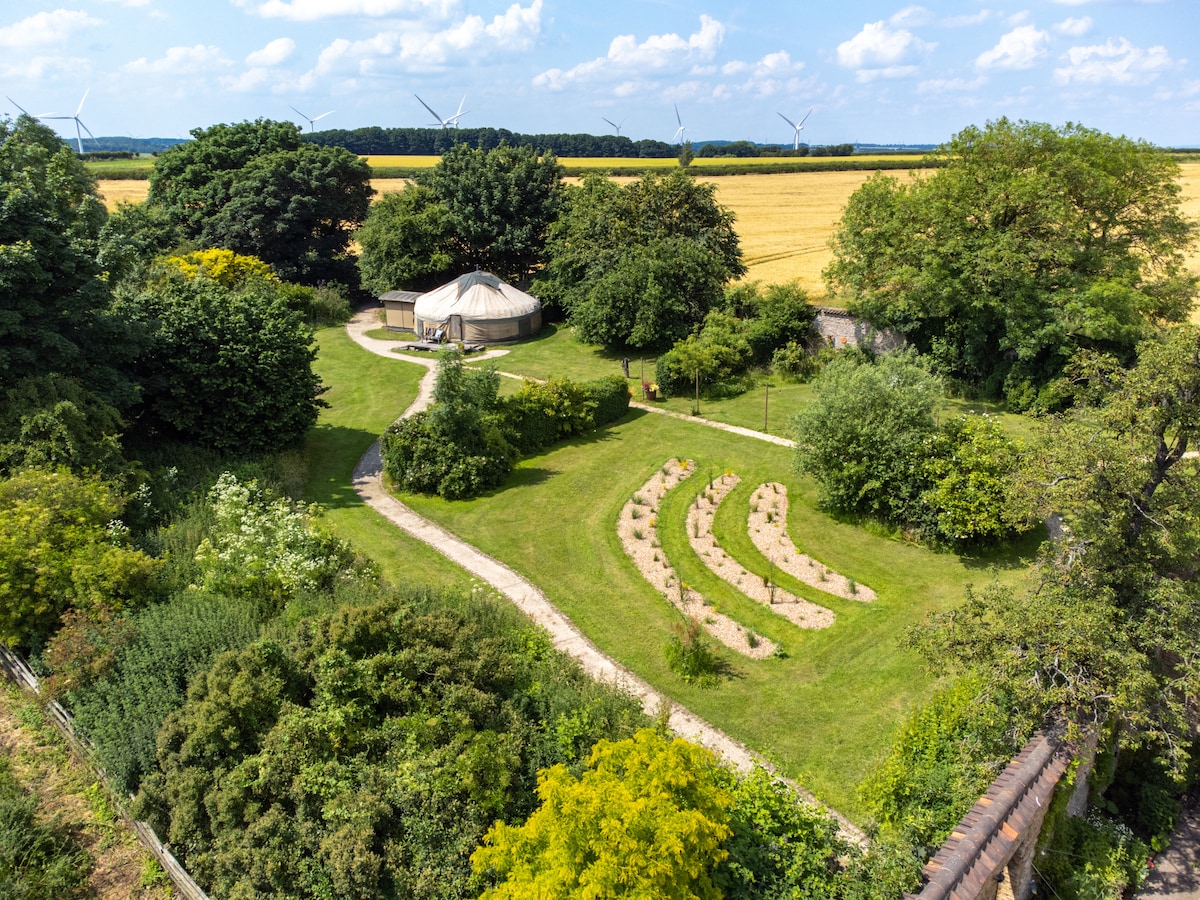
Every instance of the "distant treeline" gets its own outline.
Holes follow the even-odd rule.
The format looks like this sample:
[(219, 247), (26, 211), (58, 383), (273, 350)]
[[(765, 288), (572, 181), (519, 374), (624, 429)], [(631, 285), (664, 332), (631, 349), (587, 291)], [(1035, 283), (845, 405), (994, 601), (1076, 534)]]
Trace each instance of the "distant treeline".
[[(645, 139), (634, 141), (625, 136), (581, 134), (524, 134), (496, 128), (386, 128), (373, 126), (349, 130), (328, 130), (305, 135), (304, 140), (323, 146), (342, 147), (358, 155), (404, 155), (425, 156), (440, 155), (458, 142), (490, 151), (503, 142), (515, 146), (531, 146), (542, 151), (551, 151), (559, 157), (646, 159), (675, 158), (680, 152), (679, 146), (656, 140)], [(798, 150), (778, 145), (760, 145), (745, 141), (696, 144), (696, 155), (706, 157), (738, 157), (849, 156), (855, 151), (852, 143), (825, 147), (801, 146)]]

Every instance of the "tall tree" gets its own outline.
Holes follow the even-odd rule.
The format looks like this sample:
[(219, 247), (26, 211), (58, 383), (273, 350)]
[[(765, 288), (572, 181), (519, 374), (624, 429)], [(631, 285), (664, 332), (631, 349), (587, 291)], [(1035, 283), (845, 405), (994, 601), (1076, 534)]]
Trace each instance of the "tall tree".
[(118, 369), (128, 342), (120, 322), (106, 314), (111, 297), (96, 261), (96, 242), (107, 213), (83, 164), (53, 131), (25, 115), (15, 121), (0, 120), (0, 391), (10, 390), (23, 380), (56, 374), (75, 378), (116, 407), (126, 407), (133, 400), (134, 388)]
[(570, 191), (566, 208), (551, 236), (547, 269), (534, 285), (544, 298), (563, 307), (584, 340), (618, 346), (664, 347), (685, 337), (721, 299), (726, 281), (745, 273), (731, 212), (716, 202), (714, 186), (694, 181), (682, 168), (662, 175), (651, 174), (622, 187), (599, 174), (587, 175), (582, 186)]
[(356, 236), (360, 249), (358, 265), (363, 287), (377, 296), (394, 289), (423, 289), (433, 287), (448, 274), (455, 263), (454, 249), (451, 243), (451, 222), (448, 208), (430, 187), (413, 183), (401, 191), (387, 194), (373, 204)]
[[(1104, 350), (1131, 362), (1137, 343), (1161, 323), (1184, 321), (1195, 297), (1196, 279), (1183, 267), (1183, 253), (1192, 236), (1179, 204), (1178, 165), (1157, 147), (1070, 124), (1060, 127), (1001, 119), (982, 128), (967, 127), (932, 155), (943, 165), (934, 174), (905, 183), (879, 173), (852, 195), (834, 238), (835, 259), (825, 273), (832, 288), (846, 296), (852, 310), (877, 325), (900, 329), (918, 349), (933, 356), (939, 372), (1024, 408), (1039, 401), (1038, 391), (1059, 377), (1067, 361), (1081, 348)], [(1057, 399), (1053, 389), (1039, 399), (1051, 407)]]
[(169, 218), (188, 237), (204, 245), (221, 247), (261, 258), (286, 277), (307, 283), (330, 278), (348, 278), (354, 273), (346, 253), (353, 230), (366, 217), (371, 193), (368, 165), (343, 149), (302, 144), (295, 124), (261, 120), (192, 130), (194, 140), (174, 147), (157, 160), (150, 181), (149, 202), (163, 206)]
[(1047, 546), (1024, 594), (997, 587), (971, 593), (965, 605), (939, 617), (913, 637), (942, 668), (949, 664), (980, 673), (989, 690), (1015, 720), (1060, 728), (1114, 722), (1124, 743), (1151, 743), (1179, 770), (1185, 762), (1188, 738), (1197, 721), (1194, 700), (1200, 690), (1200, 657), (1195, 638), (1200, 631), (1200, 474), (1192, 452), (1200, 446), (1200, 328), (1185, 326), (1142, 344), (1135, 368), (1109, 371), (1101, 401), (1049, 420), (1044, 436), (1029, 457), (1023, 480), (1029, 501), (1041, 514), (1062, 513), (1064, 535)]
[(432, 172), (430, 184), (449, 211), (452, 240), (460, 264), (481, 268), (503, 278), (523, 280), (540, 267), (544, 258), (544, 246), (549, 228), (557, 215), (564, 170), (552, 153), (539, 153), (530, 146), (517, 147), (502, 143), (491, 151), (458, 144), (446, 152)]
[(202, 244), (227, 248), (262, 259), (286, 279), (307, 283), (323, 280), (351, 281), (354, 270), (348, 251), (353, 230), (366, 218), (373, 190), (370, 186), (370, 171), (365, 161), (340, 148), (320, 148), (305, 144), (294, 150), (277, 152), (253, 158), (236, 176), (226, 204), (205, 221), (198, 237)]
[(172, 221), (179, 225), (189, 237), (197, 239), (209, 217), (219, 212), (229, 200), (239, 172), (254, 159), (282, 151), (296, 151), (301, 145), (299, 128), (291, 123), (259, 119), (252, 122), (214, 125), (207, 129), (196, 128), (191, 131), (193, 140), (177, 144), (157, 157), (150, 176), (148, 200), (163, 207)]

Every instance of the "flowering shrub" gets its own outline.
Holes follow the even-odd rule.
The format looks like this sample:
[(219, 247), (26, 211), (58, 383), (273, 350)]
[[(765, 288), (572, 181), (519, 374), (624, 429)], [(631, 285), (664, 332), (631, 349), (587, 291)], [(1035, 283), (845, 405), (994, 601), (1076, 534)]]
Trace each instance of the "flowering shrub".
[(254, 480), (243, 484), (231, 473), (223, 473), (208, 495), (215, 524), (209, 537), (202, 541), (195, 554), (202, 571), (200, 587), (214, 593), (248, 594), (283, 601), (302, 590), (315, 590), (328, 587), (334, 576), (352, 563), (352, 553), (343, 542), (320, 531), (309, 512), (296, 509), (287, 498), (266, 499)]

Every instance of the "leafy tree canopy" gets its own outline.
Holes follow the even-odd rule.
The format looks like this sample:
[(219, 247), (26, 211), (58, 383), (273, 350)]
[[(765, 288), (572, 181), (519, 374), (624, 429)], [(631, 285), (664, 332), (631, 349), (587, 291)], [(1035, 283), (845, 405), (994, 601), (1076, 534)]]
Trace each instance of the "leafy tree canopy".
[(125, 409), (134, 399), (133, 387), (120, 371), (125, 339), (121, 323), (106, 314), (110, 296), (96, 261), (96, 242), (106, 217), (105, 207), (95, 191), (95, 183), (81, 162), (53, 131), (25, 115), (15, 121), (0, 120), (0, 390), (8, 390), (27, 377), (57, 373), (79, 379), (108, 403)]
[[(1160, 323), (1184, 321), (1195, 297), (1195, 280), (1183, 267), (1183, 253), (1192, 236), (1179, 204), (1178, 166), (1167, 154), (1148, 144), (1070, 124), (1063, 127), (1001, 119), (982, 128), (967, 127), (934, 154), (945, 164), (930, 176), (906, 182), (878, 174), (852, 195), (834, 238), (835, 260), (825, 272), (831, 288), (847, 296), (852, 310), (874, 324), (899, 329), (922, 352), (932, 355), (938, 372), (1023, 408), (1038, 402), (1038, 391), (1059, 377), (1066, 363), (1082, 348), (1104, 350), (1130, 362), (1137, 344)], [(1054, 406), (1053, 392), (1040, 403)]]
[(446, 279), (456, 261), (450, 242), (452, 225), (450, 211), (430, 187), (414, 183), (400, 191), (387, 194), (373, 204), (362, 226), (355, 235), (360, 248), (358, 267), (363, 287), (376, 296), (395, 289), (427, 289)]
[(539, 153), (530, 146), (516, 147), (503, 144), (491, 150), (473, 149), (461, 143), (446, 151), (432, 172), (428, 182), (449, 213), (450, 242), (456, 263), (463, 268), (477, 267), (506, 279), (525, 280), (542, 264), (547, 233), (557, 216), (564, 172), (553, 153)]
[(278, 449), (298, 441), (316, 420), (323, 388), (313, 368), (312, 330), (288, 304), (287, 296), (276, 283), (264, 278), (249, 278), (236, 288), (228, 288), (208, 277), (190, 277), (168, 274), (139, 293), (121, 297), (117, 309), (145, 332), (146, 340), (136, 366), (144, 392), (137, 427), (143, 436), (164, 433), (224, 452), (253, 453)]
[(223, 247), (264, 260), (286, 278), (308, 282), (348, 275), (347, 251), (352, 231), (366, 216), (372, 192), (367, 164), (346, 150), (301, 143), (298, 129), (294, 124), (262, 120), (193, 130), (193, 141), (177, 145), (159, 157), (151, 176), (149, 202), (160, 205), (187, 236), (206, 246)]
[(711, 752), (681, 739), (669, 739), (652, 729), (643, 729), (622, 742), (601, 741), (594, 747), (588, 767), (578, 778), (560, 764), (540, 773), (537, 792), (542, 804), (519, 828), (498, 821), (471, 859), (477, 872), (495, 874), (501, 882), (482, 896), (488, 900), (537, 896), (558, 897), (658, 898), (682, 900), (716, 900), (722, 895), (710, 877), (713, 867), (728, 855), (720, 845), (732, 833), (727, 821), (730, 798)]
[(581, 339), (590, 342), (639, 348), (664, 347), (685, 338), (713, 307), (720, 305), (726, 281), (745, 272), (731, 213), (715, 200), (715, 187), (696, 181), (680, 168), (664, 174), (649, 174), (623, 187), (598, 174), (589, 174), (581, 187), (569, 190), (567, 205), (548, 242), (549, 262), (534, 286), (541, 297), (565, 309)]
[(1200, 439), (1200, 328), (1184, 325), (1140, 346), (1138, 364), (1128, 371), (1101, 366), (1092, 369), (1092, 379), (1104, 383), (1097, 406), (1083, 405), (1047, 421), (1044, 434), (1029, 454), (1021, 479), (1029, 503), (1043, 515), (1063, 514), (1063, 536), (1047, 545), (1024, 593), (997, 586), (970, 592), (964, 606), (940, 616), (911, 637), (942, 670), (949, 664), (977, 674), (1011, 721), (1069, 731), (1081, 725), (1114, 723), (1124, 743), (1150, 745), (1182, 772), (1195, 714), (1193, 702), (1200, 684), (1195, 636), (1200, 628), (1200, 500), (1196, 458), (1188, 456)]

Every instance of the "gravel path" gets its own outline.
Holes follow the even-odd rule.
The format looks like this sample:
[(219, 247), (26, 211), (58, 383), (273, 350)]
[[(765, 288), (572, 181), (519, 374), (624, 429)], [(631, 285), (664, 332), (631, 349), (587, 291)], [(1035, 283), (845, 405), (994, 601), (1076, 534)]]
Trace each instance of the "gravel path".
[[(709, 748), (741, 771), (748, 771), (755, 765), (774, 768), (745, 746), (652, 688), (649, 684), (601, 652), (537, 587), (512, 569), (420, 515), (387, 493), (382, 482), (382, 460), (378, 441), (369, 448), (353, 471), (353, 488), (366, 503), (406, 533), (422, 541), (498, 591), (548, 632), (556, 648), (574, 657), (591, 677), (617, 685), (640, 700), (645, 711), (653, 716), (669, 708), (668, 724), (677, 735)], [(436, 360), (395, 353), (393, 342), (367, 338), (365, 332), (379, 326), (378, 308), (370, 307), (357, 313), (345, 327), (350, 337), (370, 352), (424, 365), (430, 370), (423, 380), (417, 400), (405, 412), (406, 417), (426, 407), (431, 399)], [(830, 810), (839, 822), (842, 836), (861, 844), (867, 840), (861, 830), (838, 812)], [(804, 799), (826, 809), (811, 793), (789, 781)], [(503, 355), (503, 350), (472, 357), (472, 361)]]

